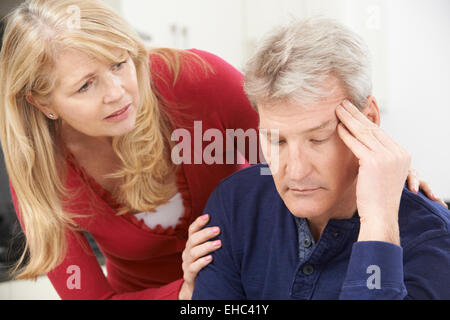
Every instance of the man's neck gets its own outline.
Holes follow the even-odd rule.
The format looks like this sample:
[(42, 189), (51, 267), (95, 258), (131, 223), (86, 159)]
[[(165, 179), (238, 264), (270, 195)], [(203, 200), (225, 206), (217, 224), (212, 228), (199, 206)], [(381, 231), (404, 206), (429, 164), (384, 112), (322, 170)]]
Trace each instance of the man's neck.
[(316, 243), (318, 241), (328, 223), (332, 219), (349, 219), (353, 217), (357, 209), (356, 194), (356, 180), (355, 184), (349, 187), (341, 199), (341, 201), (332, 208), (328, 212), (316, 217), (307, 218), (308, 225), (311, 233)]

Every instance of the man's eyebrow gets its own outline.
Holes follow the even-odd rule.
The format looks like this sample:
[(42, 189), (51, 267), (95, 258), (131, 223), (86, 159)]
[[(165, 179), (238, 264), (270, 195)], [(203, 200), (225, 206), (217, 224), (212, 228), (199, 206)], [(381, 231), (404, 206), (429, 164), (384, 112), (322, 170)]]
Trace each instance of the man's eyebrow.
[(338, 121), (335, 119), (331, 119), (324, 122), (319, 125), (309, 129), (304, 132), (307, 133), (308, 133), (316, 131), (330, 127), (335, 126), (337, 126)]
[[(323, 129), (334, 126), (337, 126), (338, 121), (335, 119), (330, 119), (312, 128), (306, 130), (302, 133), (309, 133)], [(269, 135), (270, 136), (272, 131), (277, 129), (265, 129), (260, 127), (259, 130), (262, 135), (267, 136)]]

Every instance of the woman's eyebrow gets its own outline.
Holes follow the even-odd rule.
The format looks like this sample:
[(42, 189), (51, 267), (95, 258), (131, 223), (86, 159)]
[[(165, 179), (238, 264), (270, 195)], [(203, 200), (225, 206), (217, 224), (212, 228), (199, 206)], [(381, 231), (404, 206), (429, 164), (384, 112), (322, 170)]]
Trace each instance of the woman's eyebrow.
[[(73, 83), (70, 87), (71, 88), (78, 86), (81, 82), (87, 79), (96, 75), (96, 72), (90, 72), (84, 76), (79, 80), (78, 81)], [(122, 53), (116, 58), (117, 61), (127, 59), (127, 52), (125, 51), (124, 52), (120, 52)]]
[(97, 73), (93, 72), (90, 72), (90, 73), (84, 76), (79, 80), (71, 85), (70, 87), (73, 88), (71, 87), (76, 87), (78, 85), (83, 81), (89, 78), (94, 76)]

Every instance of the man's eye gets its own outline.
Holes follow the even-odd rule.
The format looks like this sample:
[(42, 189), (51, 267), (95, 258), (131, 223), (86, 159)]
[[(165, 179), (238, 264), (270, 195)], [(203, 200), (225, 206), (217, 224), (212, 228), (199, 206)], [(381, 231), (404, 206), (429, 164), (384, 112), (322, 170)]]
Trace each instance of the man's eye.
[(321, 144), (327, 141), (329, 138), (324, 138), (326, 139), (311, 139), (310, 141), (314, 144)]
[(273, 140), (272, 139), (271, 144), (276, 144), (281, 145), (285, 143), (287, 141), (283, 140)]

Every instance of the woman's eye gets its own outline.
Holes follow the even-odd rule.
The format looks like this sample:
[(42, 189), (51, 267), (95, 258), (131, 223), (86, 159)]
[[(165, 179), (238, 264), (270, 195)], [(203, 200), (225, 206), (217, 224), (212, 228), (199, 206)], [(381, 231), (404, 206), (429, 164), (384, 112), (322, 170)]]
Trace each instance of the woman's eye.
[(78, 92), (81, 93), (86, 92), (89, 88), (89, 84), (90, 86), (91, 81), (86, 82), (81, 88), (80, 88)]
[[(78, 93), (81, 93), (85, 92), (89, 89), (91, 81), (87, 81), (78, 91)], [(113, 68), (117, 70), (121, 69), (123, 65), (127, 63), (127, 60), (126, 60), (124, 61), (123, 61), (114, 65)]]
[(127, 63), (127, 60), (126, 60), (124, 61), (123, 61), (119, 63), (114, 65), (114, 68), (119, 69), (126, 63)]

